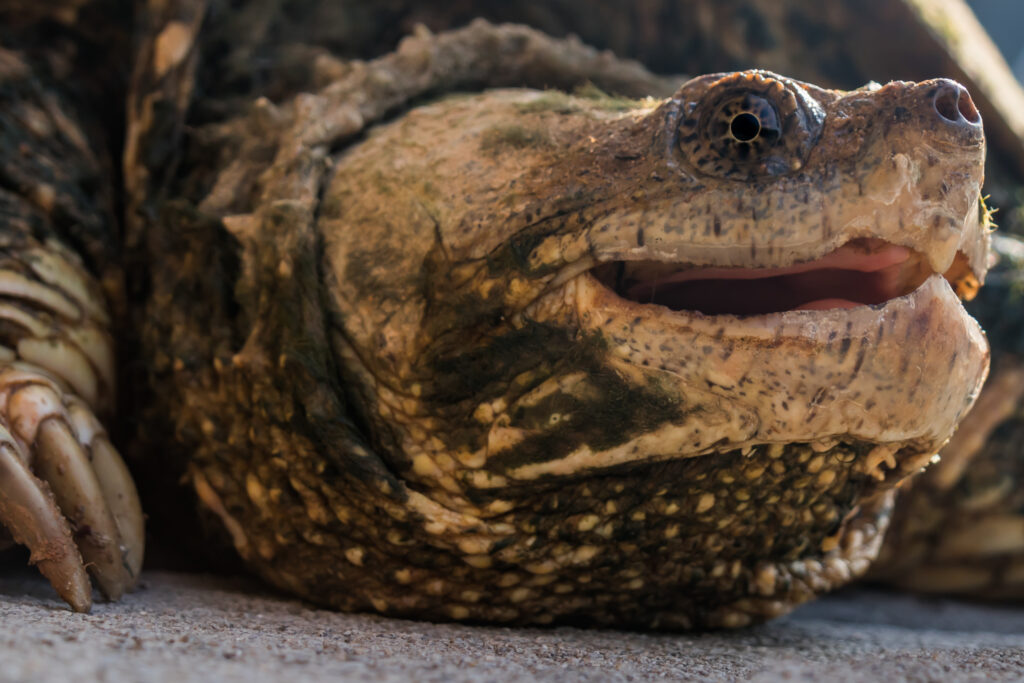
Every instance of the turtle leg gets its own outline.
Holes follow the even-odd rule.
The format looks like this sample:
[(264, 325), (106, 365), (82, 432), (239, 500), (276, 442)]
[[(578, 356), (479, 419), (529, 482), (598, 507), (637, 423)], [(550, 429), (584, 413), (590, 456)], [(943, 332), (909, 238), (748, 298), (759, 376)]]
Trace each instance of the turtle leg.
[(1024, 416), (1024, 357), (1003, 354), (993, 366), (991, 377), (974, 408), (940, 456), (941, 460), (901, 495), (881, 556), (872, 571), (874, 578), (912, 590), (996, 599), (1024, 599)]
[(77, 611), (89, 611), (92, 596), (86, 566), (104, 597), (115, 600), (135, 584), (141, 567), (143, 547), (143, 515), (127, 469), (89, 408), (77, 397), (64, 391), (57, 380), (39, 368), (15, 361), (0, 365), (0, 503), (0, 521), (15, 540), (31, 549), (31, 560), (49, 580), (62, 598)]
[(88, 610), (91, 593), (85, 567), (104, 596), (114, 600), (134, 585), (140, 569), (143, 550), (143, 519), (136, 490), (125, 466), (95, 414), (112, 414), (115, 401), (115, 366), (109, 318), (100, 286), (78, 256), (53, 236), (40, 237), (26, 226), (46, 226), (46, 217), (38, 203), (0, 187), (0, 523), (16, 541), (29, 547), (32, 560), (50, 580), (60, 595), (77, 610)]
[(0, 444), (0, 523), (16, 541), (29, 547), (32, 560), (51, 581), (59, 594), (77, 610), (88, 610), (91, 593), (85, 567), (105, 597), (116, 599), (135, 584), (141, 565), (143, 549), (143, 518), (135, 488), (124, 464), (95, 415), (114, 411), (115, 366), (109, 318), (100, 287), (77, 255), (55, 238), (40, 239), (22, 226), (28, 223), (45, 224), (38, 205), (0, 187)]
[(31, 551), (31, 561), (49, 578), (60, 595), (77, 610), (87, 610), (91, 602), (90, 578), (105, 597), (115, 599), (136, 582), (143, 553), (143, 519), (135, 488), (124, 465), (96, 416), (108, 419), (115, 415), (115, 362), (111, 311), (124, 306), (123, 280), (111, 138), (121, 137), (110, 125), (118, 120), (124, 98), (121, 71), (131, 44), (123, 0), (60, 0), (54, 3), (0, 3), (0, 409), (0, 528)]
[(29, 547), (32, 560), (50, 580), (59, 594), (77, 610), (87, 610), (91, 602), (86, 566), (104, 597), (115, 600), (134, 585), (141, 566), (144, 542), (142, 514), (136, 491), (127, 469), (93, 411), (110, 411), (113, 404), (114, 370), (112, 341), (106, 329), (109, 323), (98, 288), (77, 259), (55, 242), (42, 244), (28, 238), (0, 249), (0, 522), (16, 541)]

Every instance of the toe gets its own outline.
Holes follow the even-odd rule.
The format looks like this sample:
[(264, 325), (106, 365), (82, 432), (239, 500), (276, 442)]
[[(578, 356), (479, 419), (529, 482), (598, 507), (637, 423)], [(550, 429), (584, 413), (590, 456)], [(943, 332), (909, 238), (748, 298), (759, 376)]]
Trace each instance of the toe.
[(105, 501), (113, 517), (122, 542), (121, 552), (123, 565), (129, 576), (129, 589), (133, 587), (141, 570), (145, 543), (144, 516), (134, 482), (126, 465), (108, 438), (102, 426), (88, 407), (79, 399), (72, 398), (67, 400), (69, 417), (78, 440), (88, 452)]
[(104, 497), (102, 487), (88, 458), (69, 427), (62, 419), (52, 418), (40, 423), (36, 441), (34, 470), (51, 486), (58, 505), (72, 524), (79, 549), (100, 591), (109, 599), (117, 600), (133, 582), (122, 561), (121, 552), (122, 541), (116, 523)]
[(0, 522), (17, 542), (29, 548), (32, 561), (49, 580), (62, 599), (69, 603), (76, 612), (88, 612), (91, 607), (91, 588), (81, 556), (72, 538), (68, 524), (45, 485), (32, 474), (21, 455), (15, 441), (7, 431), (0, 426)]

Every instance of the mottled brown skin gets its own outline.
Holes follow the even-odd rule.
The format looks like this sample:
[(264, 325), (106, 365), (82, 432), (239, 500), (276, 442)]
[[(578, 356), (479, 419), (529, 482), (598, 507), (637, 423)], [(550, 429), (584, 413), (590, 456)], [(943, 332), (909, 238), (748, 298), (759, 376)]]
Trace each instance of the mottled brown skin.
[[(928, 461), (972, 403), (987, 369), (987, 346), (953, 292), (970, 293), (986, 270), (987, 231), (977, 209), (984, 152), (980, 128), (936, 115), (936, 101), (957, 89), (951, 82), (902, 83), (851, 93), (827, 91), (762, 72), (703, 77), (659, 102), (522, 90), (447, 98), (418, 108), (373, 132), (367, 127), (428, 95), (482, 87), (595, 83), (622, 93), (662, 92), (662, 82), (638, 68), (526, 30), (482, 24), (437, 38), (421, 33), (382, 59), (364, 65), (300, 51), (261, 88), (210, 88), (196, 101), (192, 88), (205, 77), (196, 40), (203, 23), (203, 2), (155, 3), (140, 18), (143, 36), (130, 91), (125, 155), (126, 257), (134, 334), (125, 330), (126, 357), (140, 359), (127, 375), (138, 452), (187, 461), (186, 480), (247, 564), (276, 584), (319, 603), (397, 615), (526, 623), (571, 622), (679, 628), (737, 626), (770, 617), (864, 572), (882, 542), (895, 485)], [(633, 260), (712, 267), (787, 267), (866, 238), (913, 248), (916, 256), (897, 297), (869, 308), (709, 317), (622, 299), (608, 286), (601, 265)], [(753, 92), (759, 117), (777, 112), (781, 139), (745, 154), (716, 128)]]
[[(162, 400), (143, 423), (157, 434), (164, 419), (189, 457), (188, 475), (203, 504), (218, 517), (247, 564), (274, 583), (317, 602), (396, 615), (530, 623), (557, 621), (669, 627), (735, 626), (778, 614), (865, 571), (881, 540), (894, 484), (926, 463), (970, 404), (986, 371), (986, 344), (941, 276), (881, 308), (719, 319), (622, 301), (585, 271), (602, 262), (638, 258), (717, 266), (779, 266), (820, 257), (854, 238), (877, 237), (914, 248), (933, 270), (984, 273), (985, 234), (977, 209), (983, 151), (979, 132), (935, 124), (933, 100), (945, 83), (900, 84), (848, 94), (821, 90), (762, 73), (695, 79), (669, 100), (632, 102), (521, 90), (452, 98), (418, 108), (349, 149), (342, 143), (378, 115), (364, 89), (387, 79), (358, 74), (298, 100), (260, 104), (251, 114), (196, 130), (182, 167), (197, 169), (147, 228), (152, 293), (143, 341)], [(690, 109), (730, 89), (751, 90), (802, 102), (803, 120), (778, 151), (787, 166), (701, 168), (700, 153), (681, 143)], [(390, 68), (393, 80), (443, 62), (440, 45), (478, 45), (490, 27), (479, 25), (448, 37), (419, 37), (368, 70)], [(923, 356), (913, 339), (930, 339), (923, 369), (906, 361)], [(208, 162), (215, 149), (230, 150), (219, 167)]]

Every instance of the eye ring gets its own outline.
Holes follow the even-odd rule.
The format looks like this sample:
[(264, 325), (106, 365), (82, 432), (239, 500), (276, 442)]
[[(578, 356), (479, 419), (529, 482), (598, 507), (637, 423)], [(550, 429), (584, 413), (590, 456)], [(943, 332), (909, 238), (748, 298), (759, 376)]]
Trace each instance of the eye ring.
[(749, 112), (741, 112), (733, 117), (729, 125), (729, 131), (734, 140), (745, 143), (751, 142), (758, 138), (762, 128), (760, 119), (756, 114)]

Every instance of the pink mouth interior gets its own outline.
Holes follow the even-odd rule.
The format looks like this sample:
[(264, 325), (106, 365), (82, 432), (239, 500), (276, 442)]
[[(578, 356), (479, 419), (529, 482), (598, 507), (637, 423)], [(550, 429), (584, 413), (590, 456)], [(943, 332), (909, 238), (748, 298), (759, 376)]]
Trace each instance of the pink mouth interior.
[(623, 298), (640, 303), (661, 305), (674, 310), (690, 310), (708, 314), (754, 315), (793, 310), (846, 309), (861, 305), (878, 304), (909, 293), (918, 287), (931, 273), (919, 255), (910, 249), (874, 239), (859, 239), (851, 242), (815, 261), (777, 268), (751, 269), (744, 268), (690, 267), (655, 261), (622, 261), (604, 264), (591, 271), (599, 280)]

